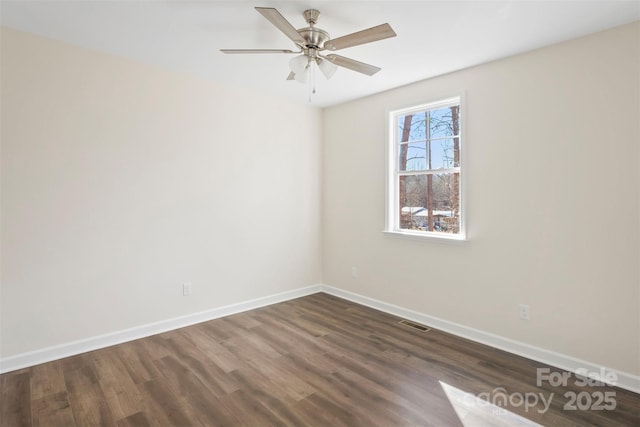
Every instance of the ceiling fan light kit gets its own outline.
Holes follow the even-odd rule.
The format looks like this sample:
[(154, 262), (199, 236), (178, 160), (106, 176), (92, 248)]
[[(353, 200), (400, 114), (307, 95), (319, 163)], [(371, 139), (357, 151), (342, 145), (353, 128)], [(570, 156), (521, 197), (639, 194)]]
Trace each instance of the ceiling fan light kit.
[(319, 58), (315, 60), (318, 66), (318, 67), (325, 77), (326, 79), (330, 79), (335, 73), (337, 70), (337, 65), (332, 62), (329, 62), (331, 61)]
[(332, 40), (327, 31), (315, 27), (320, 15), (319, 11), (315, 9), (304, 10), (303, 15), (309, 27), (296, 29), (274, 8), (256, 7), (255, 9), (260, 13), (293, 42), (299, 50), (295, 51), (284, 49), (221, 49), (221, 52), (228, 54), (282, 53), (289, 54), (302, 54), (289, 60), (290, 72), (286, 80), (295, 80), (302, 83), (312, 82), (315, 73), (314, 67), (318, 68), (327, 80), (335, 74), (338, 66), (367, 75), (371, 76), (382, 69), (377, 67), (335, 54), (322, 55), (323, 50), (333, 51), (377, 41), (396, 36), (396, 34), (389, 24), (383, 24), (337, 38)]

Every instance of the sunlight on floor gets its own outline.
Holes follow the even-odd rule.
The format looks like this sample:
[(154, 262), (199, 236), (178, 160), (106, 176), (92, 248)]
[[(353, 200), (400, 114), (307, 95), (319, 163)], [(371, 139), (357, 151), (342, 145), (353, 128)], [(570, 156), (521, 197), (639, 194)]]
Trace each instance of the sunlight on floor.
[(542, 427), (541, 425), (529, 420), (492, 403), (440, 381), (440, 383), (456, 413), (464, 427), (513, 427), (517, 426), (526, 427)]

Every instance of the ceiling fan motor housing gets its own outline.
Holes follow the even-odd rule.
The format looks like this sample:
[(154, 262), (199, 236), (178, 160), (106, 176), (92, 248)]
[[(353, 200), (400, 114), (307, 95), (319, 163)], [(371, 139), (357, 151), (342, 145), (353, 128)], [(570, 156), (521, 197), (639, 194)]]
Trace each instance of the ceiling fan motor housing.
[(324, 43), (330, 39), (329, 35), (326, 31), (313, 27), (306, 27), (308, 28), (297, 29), (298, 33), (305, 39), (306, 45), (302, 48), (316, 50), (321, 49), (324, 45)]
[(323, 48), (325, 42), (329, 40), (330, 38), (329, 34), (325, 31), (314, 26), (317, 22), (320, 15), (319, 11), (315, 9), (308, 9), (303, 12), (303, 15), (309, 27), (298, 29), (297, 32), (303, 37), (306, 42), (305, 46), (301, 46), (303, 49), (308, 50), (315, 51)]

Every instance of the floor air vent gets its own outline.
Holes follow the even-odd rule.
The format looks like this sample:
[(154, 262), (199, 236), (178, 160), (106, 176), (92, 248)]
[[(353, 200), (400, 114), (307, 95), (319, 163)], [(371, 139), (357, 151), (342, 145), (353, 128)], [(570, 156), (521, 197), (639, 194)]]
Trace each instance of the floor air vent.
[(401, 320), (399, 323), (423, 332), (427, 332), (430, 331), (430, 328), (426, 326), (407, 320)]

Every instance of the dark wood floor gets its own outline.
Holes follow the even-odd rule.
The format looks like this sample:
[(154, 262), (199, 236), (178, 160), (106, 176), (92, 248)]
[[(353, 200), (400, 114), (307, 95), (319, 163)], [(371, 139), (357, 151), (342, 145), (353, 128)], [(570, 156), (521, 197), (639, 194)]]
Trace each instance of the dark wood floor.
[[(422, 332), (398, 323), (399, 318), (322, 293), (275, 305), (1, 375), (1, 399), (0, 425), (5, 426), (280, 426), (497, 426), (528, 425), (523, 418), (548, 426), (640, 426), (640, 396), (618, 388), (576, 387), (574, 375), (568, 387), (536, 386), (536, 371), (542, 364), (437, 331)], [(606, 391), (615, 400), (616, 410), (567, 410), (570, 400), (563, 394), (586, 392), (590, 397)], [(521, 397), (534, 404), (533, 395), (551, 402), (546, 412), (541, 401), (534, 407), (525, 407)], [(498, 403), (497, 395), (508, 396), (507, 405), (501, 409), (487, 405), (485, 401)], [(585, 394), (579, 403), (584, 407), (587, 402)]]

